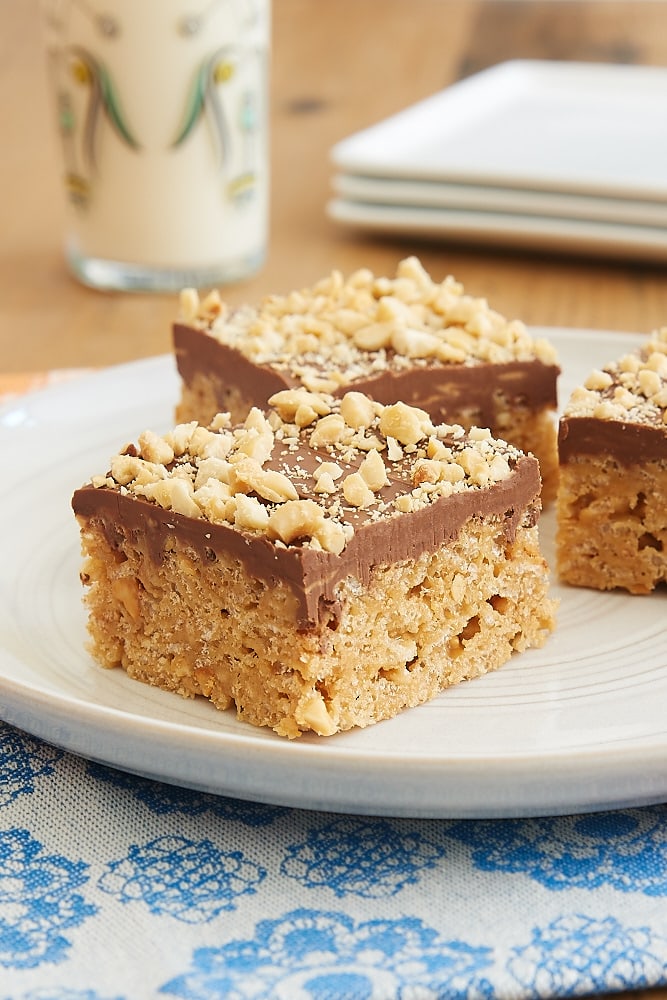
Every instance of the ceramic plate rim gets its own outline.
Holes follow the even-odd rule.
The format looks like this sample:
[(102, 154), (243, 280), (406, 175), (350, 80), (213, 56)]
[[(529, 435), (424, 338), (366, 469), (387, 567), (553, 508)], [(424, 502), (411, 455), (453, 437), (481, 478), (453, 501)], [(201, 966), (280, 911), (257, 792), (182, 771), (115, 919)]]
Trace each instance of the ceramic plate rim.
[[(290, 806), (347, 812), (419, 816), (509, 816), (596, 810), (622, 804), (646, 804), (667, 798), (667, 777), (660, 765), (667, 753), (667, 732), (646, 735), (640, 744), (550, 748), (534, 758), (512, 752), (464, 757), (440, 755), (433, 749), (405, 761), (400, 752), (331, 743), (258, 739), (256, 732), (230, 732), (194, 726), (186, 719), (180, 723), (93, 702), (50, 683), (32, 683), (14, 672), (13, 655), (0, 639), (0, 718), (77, 754), (150, 777), (220, 794)], [(87, 398), (132, 374), (160, 373), (164, 382), (148, 392), (161, 399), (176, 385), (168, 379), (173, 360), (167, 355), (121, 365), (82, 377), (70, 386), (60, 385), (32, 393), (0, 408), (0, 428), (15, 412), (32, 413), (56, 407), (65, 394), (77, 393)], [(189, 741), (195, 745), (195, 757), (219, 749), (229, 764), (247, 764), (254, 783), (245, 786), (243, 775), (198, 778), (189, 766), (179, 770), (172, 761), (165, 769), (154, 755), (150, 762), (133, 761), (134, 752), (155, 740), (158, 748), (168, 747), (176, 735), (179, 750)], [(317, 783), (328, 776), (341, 781), (350, 765), (362, 763), (367, 773), (364, 784), (383, 777), (400, 759), (403, 764), (400, 781), (416, 780), (414, 790), (392, 790), (391, 782), (369, 794), (337, 787), (316, 792)], [(259, 772), (266, 764), (267, 751), (282, 766), (297, 764), (303, 769), (302, 783), (289, 790), (272, 788), (272, 775), (263, 778)], [(509, 781), (504, 793), (484, 805), (465, 785), (482, 771)], [(621, 332), (565, 330), (566, 335), (602, 336), (621, 341), (634, 335)], [(574, 771), (583, 785), (603, 775), (602, 786), (594, 792), (569, 788)], [(114, 747), (114, 738), (125, 733), (135, 736), (135, 747)], [(553, 787), (535, 798), (545, 773), (552, 767)], [(99, 756), (89, 750), (89, 729), (101, 736)], [(643, 785), (633, 787), (633, 775), (638, 763), (647, 771)], [(618, 792), (610, 791), (607, 778), (610, 769), (618, 779)], [(66, 732), (57, 728), (65, 718), (71, 724)], [(548, 328), (540, 332), (547, 336), (559, 332)], [(518, 786), (525, 779), (525, 791)]]

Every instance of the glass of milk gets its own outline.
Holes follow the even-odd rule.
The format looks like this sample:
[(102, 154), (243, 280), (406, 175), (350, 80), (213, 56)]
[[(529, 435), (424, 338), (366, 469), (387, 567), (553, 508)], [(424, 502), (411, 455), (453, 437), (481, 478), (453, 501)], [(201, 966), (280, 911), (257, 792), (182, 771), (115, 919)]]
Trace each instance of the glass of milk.
[(71, 270), (83, 283), (97, 288), (131, 290), (177, 290), (186, 286), (201, 287), (236, 281), (256, 271), (264, 261), (268, 231), (269, 165), (267, 124), (270, 0), (43, 0), (48, 61), (63, 157), (63, 180), (66, 197), (66, 257)]

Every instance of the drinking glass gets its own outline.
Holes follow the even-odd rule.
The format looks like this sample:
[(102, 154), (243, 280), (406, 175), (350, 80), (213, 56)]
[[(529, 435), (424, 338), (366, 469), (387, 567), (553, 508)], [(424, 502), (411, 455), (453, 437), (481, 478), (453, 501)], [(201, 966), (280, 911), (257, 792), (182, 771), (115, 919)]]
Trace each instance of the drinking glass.
[(255, 272), (264, 260), (268, 235), (269, 163), (267, 115), (270, 38), (270, 0), (46, 0), (43, 4), (47, 58), (63, 158), (63, 179), (66, 198), (65, 256), (72, 271), (86, 285), (109, 289), (177, 290), (186, 286), (208, 286), (235, 281)]

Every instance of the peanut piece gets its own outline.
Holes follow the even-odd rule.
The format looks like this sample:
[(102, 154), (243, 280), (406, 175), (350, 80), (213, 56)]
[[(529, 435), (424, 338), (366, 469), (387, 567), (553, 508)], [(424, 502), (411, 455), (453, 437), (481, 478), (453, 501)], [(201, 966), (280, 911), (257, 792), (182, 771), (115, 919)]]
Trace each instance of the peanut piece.
[(386, 322), (369, 324), (354, 332), (352, 339), (354, 343), (359, 349), (370, 352), (377, 351), (381, 349), (386, 348), (390, 345), (393, 329), (393, 323)]
[(235, 502), (234, 524), (243, 529), (247, 529), (259, 531), (265, 531), (268, 524), (269, 518), (268, 511), (256, 498), (247, 496), (243, 494), (236, 494)]
[(331, 414), (321, 418), (317, 423), (310, 438), (310, 443), (311, 447), (318, 447), (330, 444), (335, 444), (343, 441), (346, 427), (344, 419), (338, 414)]
[(395, 404), (385, 407), (380, 417), (379, 427), (381, 432), (387, 437), (392, 437), (404, 445), (413, 445), (424, 438), (433, 428), (429, 416), (425, 411), (418, 408), (409, 406), (401, 401)]
[(379, 452), (374, 449), (369, 451), (359, 468), (359, 473), (371, 491), (377, 492), (387, 485), (388, 481), (385, 465)]
[(340, 406), (340, 412), (346, 424), (355, 429), (366, 428), (370, 426), (374, 419), (375, 415), (375, 407), (371, 399), (359, 392), (354, 391), (350, 391), (343, 396)]
[(189, 517), (200, 518), (202, 512), (198, 505), (193, 498), (191, 484), (183, 478), (170, 478), (154, 483), (149, 483), (141, 488), (141, 492), (150, 499), (154, 499), (159, 505), (166, 509), (170, 509), (178, 513)]
[(287, 500), (270, 514), (267, 526), (267, 533), (270, 537), (279, 539), (287, 544), (299, 538), (311, 538), (320, 525), (323, 518), (323, 512), (316, 502), (309, 500)]
[(232, 466), (229, 479), (231, 489), (234, 494), (241, 493), (255, 492), (264, 499), (273, 503), (282, 503), (288, 500), (295, 500), (299, 497), (296, 489), (288, 477), (279, 471), (264, 470), (254, 459), (246, 458)]
[(359, 508), (364, 508), (370, 505), (374, 500), (374, 494), (369, 488), (362, 475), (358, 471), (347, 476), (343, 483), (343, 494), (347, 502), (353, 506)]
[(141, 610), (139, 596), (140, 585), (134, 577), (122, 577), (111, 581), (111, 591), (115, 599), (122, 605), (124, 609), (133, 621), (139, 621), (141, 614)]
[(586, 389), (593, 391), (600, 391), (605, 389), (612, 385), (613, 381), (611, 375), (607, 372), (602, 371), (598, 369), (594, 369), (585, 380), (584, 385)]
[(331, 412), (330, 407), (321, 395), (300, 387), (280, 391), (271, 396), (267, 402), (278, 412), (282, 420), (289, 423), (295, 423), (296, 414), (301, 407), (308, 407), (320, 416), (324, 416)]
[(195, 320), (199, 312), (199, 295), (197, 289), (189, 287), (182, 290), (179, 297), (180, 315), (183, 321), (187, 323)]
[(295, 712), (295, 718), (298, 725), (303, 728), (312, 730), (319, 735), (326, 736), (333, 735), (337, 729), (327, 710), (323, 697), (319, 692), (313, 691), (310, 695), (302, 699)]
[(148, 429), (138, 436), (138, 442), (142, 457), (148, 461), (156, 464), (169, 465), (174, 459), (174, 453), (172, 447), (161, 437)]
[(439, 338), (430, 333), (414, 329), (399, 328), (393, 333), (391, 344), (393, 348), (397, 353), (409, 358), (427, 358), (437, 356), (440, 345)]

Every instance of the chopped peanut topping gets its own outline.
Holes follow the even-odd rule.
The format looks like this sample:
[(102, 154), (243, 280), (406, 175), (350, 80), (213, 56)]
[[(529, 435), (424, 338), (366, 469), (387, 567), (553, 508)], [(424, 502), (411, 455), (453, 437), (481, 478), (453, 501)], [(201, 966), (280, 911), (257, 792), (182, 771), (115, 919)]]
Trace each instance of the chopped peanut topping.
[[(554, 348), (544, 339), (533, 339), (520, 321), (510, 321), (490, 308), (486, 300), (467, 295), (462, 285), (449, 275), (440, 283), (434, 282), (415, 256), (399, 262), (395, 278), (377, 277), (368, 269), (360, 269), (345, 279), (338, 270), (309, 288), (268, 297), (256, 308), (229, 309), (214, 292), (201, 301), (195, 290), (186, 288), (181, 295), (181, 318), (241, 353), (256, 364), (271, 365), (295, 378), (314, 395), (332, 392), (380, 369), (399, 370), (411, 365), (525, 361), (538, 360), (546, 364), (556, 364)], [(287, 420), (305, 426), (296, 417), (298, 405), (277, 400), (272, 405), (294, 409)], [(303, 410), (300, 419), (307, 420), (310, 412)], [(301, 390), (285, 390), (286, 397)]]
[(574, 390), (565, 409), (565, 417), (592, 417), (596, 419), (653, 424), (662, 427), (667, 421), (667, 326), (655, 332), (647, 343), (640, 346), (636, 352), (625, 355), (601, 370), (597, 369), (590, 373), (583, 386)]
[[(487, 429), (444, 424), (434, 427), (426, 411), (400, 402), (385, 406), (353, 391), (340, 399), (299, 389), (276, 393), (269, 413), (252, 410), (242, 425), (232, 428), (226, 415), (218, 415), (207, 428), (192, 423), (179, 425), (163, 436), (147, 430), (111, 459), (109, 474), (91, 479), (94, 488), (113, 489), (145, 499), (179, 515), (232, 526), (238, 531), (264, 535), (278, 546), (299, 545), (339, 555), (363, 520), (409, 513), (455, 492), (485, 488), (508, 477), (521, 452), (506, 443), (494, 440)], [(298, 415), (308, 409), (313, 418), (300, 423)]]

